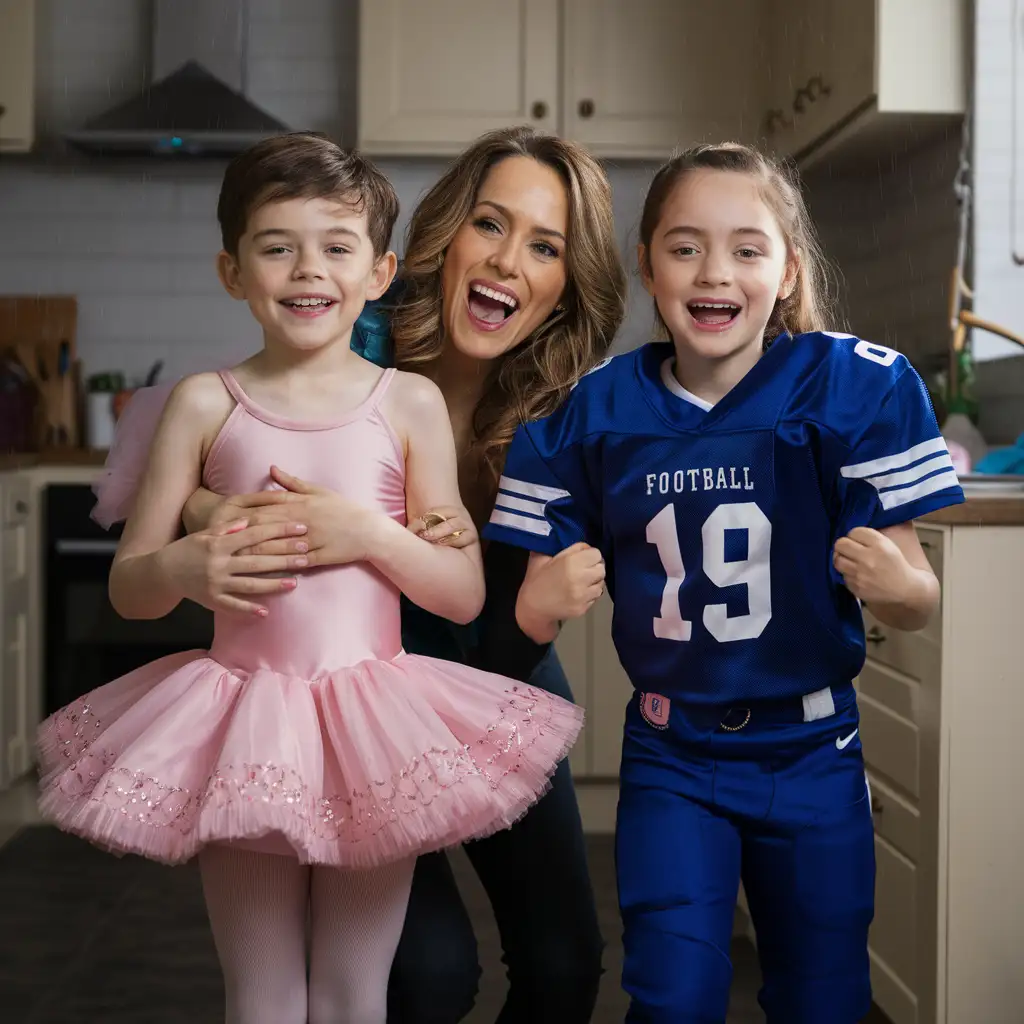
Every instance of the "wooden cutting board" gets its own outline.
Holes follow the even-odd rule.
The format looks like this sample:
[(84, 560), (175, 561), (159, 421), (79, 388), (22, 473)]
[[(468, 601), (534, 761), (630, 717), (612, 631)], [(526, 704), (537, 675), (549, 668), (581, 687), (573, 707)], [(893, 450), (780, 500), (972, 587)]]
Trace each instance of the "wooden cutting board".
[(0, 351), (13, 350), (33, 381), (40, 394), (40, 421), (37, 434), (39, 450), (77, 448), (80, 442), (80, 367), (76, 356), (77, 299), (72, 296), (1, 296), (0, 301)]

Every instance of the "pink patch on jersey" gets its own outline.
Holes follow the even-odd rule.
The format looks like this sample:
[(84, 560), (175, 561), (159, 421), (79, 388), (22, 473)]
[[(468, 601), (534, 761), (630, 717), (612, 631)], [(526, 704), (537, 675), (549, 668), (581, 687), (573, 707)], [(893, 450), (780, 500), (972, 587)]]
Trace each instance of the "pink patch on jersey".
[(665, 730), (668, 726), (671, 703), (670, 699), (659, 694), (649, 692), (641, 694), (640, 710), (643, 717), (652, 727)]

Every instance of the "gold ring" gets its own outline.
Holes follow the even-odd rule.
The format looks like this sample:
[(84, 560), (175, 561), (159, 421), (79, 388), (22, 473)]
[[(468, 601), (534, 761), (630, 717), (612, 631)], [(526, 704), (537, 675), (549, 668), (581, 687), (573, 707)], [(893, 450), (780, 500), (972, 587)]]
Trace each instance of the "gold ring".
[(436, 512), (426, 512), (419, 517), (423, 523), (425, 530), (435, 527), (447, 521), (448, 518)]

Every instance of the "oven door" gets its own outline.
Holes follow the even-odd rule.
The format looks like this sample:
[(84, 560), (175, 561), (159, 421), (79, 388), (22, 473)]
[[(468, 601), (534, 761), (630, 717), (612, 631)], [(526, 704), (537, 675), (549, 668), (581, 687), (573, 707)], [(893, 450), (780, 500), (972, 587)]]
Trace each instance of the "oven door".
[(213, 635), (213, 615), (209, 610), (185, 600), (170, 615), (156, 621), (125, 620), (116, 613), (108, 598), (108, 578), (121, 527), (106, 532), (88, 517), (96, 499), (87, 485), (52, 485), (46, 488), (43, 505), (43, 560), (45, 568), (45, 605), (43, 647), (45, 711), (48, 715), (91, 690), (157, 658), (189, 649), (210, 647)]

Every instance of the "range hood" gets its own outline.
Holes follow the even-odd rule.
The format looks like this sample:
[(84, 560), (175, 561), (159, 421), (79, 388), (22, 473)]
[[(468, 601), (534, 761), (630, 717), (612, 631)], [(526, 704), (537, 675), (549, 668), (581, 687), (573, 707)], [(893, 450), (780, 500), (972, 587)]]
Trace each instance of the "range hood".
[(290, 131), (287, 126), (252, 103), (244, 94), (248, 27), (245, 0), (153, 0), (152, 84), (136, 97), (89, 121), (79, 130), (65, 134), (66, 140), (80, 150), (96, 154), (227, 157), (239, 152), (262, 138)]

